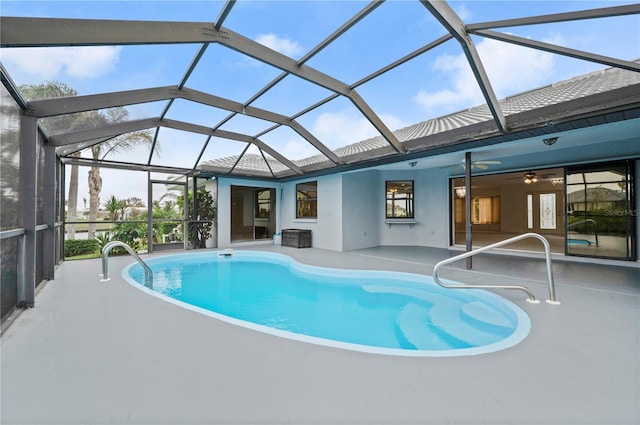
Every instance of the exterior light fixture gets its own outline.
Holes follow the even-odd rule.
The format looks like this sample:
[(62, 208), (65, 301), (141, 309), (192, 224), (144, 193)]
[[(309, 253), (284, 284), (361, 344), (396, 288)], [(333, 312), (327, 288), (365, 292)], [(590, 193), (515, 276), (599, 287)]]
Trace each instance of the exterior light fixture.
[(408, 165), (412, 168), (416, 166), (417, 165), (417, 161), (412, 161), (414, 162), (409, 162)]
[(464, 186), (459, 186), (454, 188), (456, 195), (460, 198), (464, 198), (466, 195), (466, 187)]
[(536, 174), (534, 172), (529, 171), (524, 175), (523, 180), (523, 182), (526, 184), (538, 183), (538, 178)]
[(546, 145), (550, 146), (556, 143), (558, 139), (558, 137), (553, 137), (549, 138), (543, 139), (543, 143)]

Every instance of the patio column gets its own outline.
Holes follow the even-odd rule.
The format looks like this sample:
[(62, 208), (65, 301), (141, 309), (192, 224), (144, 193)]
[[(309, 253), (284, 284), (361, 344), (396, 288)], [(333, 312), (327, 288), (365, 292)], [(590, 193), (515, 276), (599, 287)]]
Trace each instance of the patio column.
[(37, 118), (28, 116), (22, 115), (20, 125), (20, 209), (19, 226), (24, 228), (25, 232), (23, 236), (19, 254), (18, 299), (17, 307), (22, 308), (33, 308), (35, 303), (36, 269), (36, 252), (37, 188), (38, 162), (38, 141)]
[(57, 160), (55, 148), (49, 144), (43, 144), (44, 156), (43, 185), (42, 195), (43, 209), (43, 224), (47, 224), (47, 229), (43, 231), (43, 277), (50, 280), (54, 278), (54, 273), (56, 261), (56, 215), (58, 187), (61, 183), (57, 181)]
[(147, 196), (147, 239), (148, 249), (147, 251), (150, 255), (153, 251), (153, 199), (152, 190), (151, 171), (149, 170), (147, 174), (148, 179)]
[[(471, 160), (471, 152), (465, 152), (465, 186), (466, 192), (465, 201), (466, 221), (465, 225), (466, 241), (466, 250), (467, 252), (472, 250), (472, 222), (471, 218), (472, 208), (471, 176), (472, 161)], [(466, 269), (469, 270), (472, 268), (472, 257), (466, 257)]]
[(58, 195), (59, 199), (57, 207), (57, 218), (61, 221), (58, 222), (60, 229), (60, 233), (57, 237), (57, 242), (58, 254), (56, 258), (56, 264), (64, 260), (65, 237), (66, 233), (65, 227), (66, 215), (66, 189), (65, 185), (66, 179), (66, 167), (58, 157), (56, 168), (56, 176), (58, 184)]

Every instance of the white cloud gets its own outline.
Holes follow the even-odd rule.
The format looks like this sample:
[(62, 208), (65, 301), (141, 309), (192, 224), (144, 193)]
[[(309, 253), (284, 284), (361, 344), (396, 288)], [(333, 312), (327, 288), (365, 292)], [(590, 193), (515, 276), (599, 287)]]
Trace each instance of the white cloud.
[[(362, 141), (380, 135), (370, 122), (363, 116), (358, 114), (346, 111), (340, 112), (328, 112), (321, 114), (313, 125), (312, 132), (320, 141), (331, 149), (334, 149)], [(381, 114), (380, 117), (387, 127), (393, 130), (408, 126), (402, 120), (392, 115)]]
[[(380, 135), (364, 116), (352, 111), (322, 113), (310, 128), (310, 131), (319, 141), (332, 150), (373, 137)], [(270, 139), (273, 143), (266, 142), (285, 157), (291, 160), (298, 160), (308, 158), (322, 153), (302, 137), (286, 138), (276, 140)], [(407, 127), (406, 123), (392, 115), (380, 114), (380, 119), (392, 130)]]
[(282, 150), (276, 149), (286, 158), (293, 160), (305, 159), (320, 153), (311, 143), (305, 141), (293, 140), (289, 140), (284, 143)]
[(393, 115), (387, 114), (379, 114), (379, 117), (390, 130), (393, 131), (406, 127), (411, 124), (405, 122), (401, 119)]
[(456, 13), (463, 22), (467, 22), (472, 16), (472, 14), (468, 7), (467, 7), (466, 3), (462, 3), (455, 7), (455, 11)]
[(478, 50), (497, 96), (501, 98), (511, 94), (534, 88), (543, 83), (553, 70), (554, 58), (552, 54), (495, 40), (486, 40), (478, 45)]
[[(554, 58), (552, 54), (490, 39), (484, 39), (476, 45), (477, 49), (496, 96), (500, 99), (512, 94), (531, 89), (545, 83), (554, 67)], [(440, 55), (434, 62), (432, 66), (433, 70), (449, 78), (448, 88), (432, 92), (422, 89), (414, 96), (414, 101), (428, 111), (438, 110), (445, 113), (461, 108), (485, 103), (476, 80), (465, 56), (462, 52), (458, 56), (446, 55)]]
[(327, 112), (321, 114), (317, 119), (313, 126), (312, 133), (322, 142), (331, 149), (341, 147), (366, 139), (375, 135), (375, 131), (369, 122), (365, 119), (349, 112)]
[(3, 64), (16, 70), (11, 73), (15, 75), (21, 74), (25, 76), (21, 79), (53, 80), (65, 77), (87, 79), (96, 78), (106, 74), (115, 68), (119, 58), (121, 47), (103, 46), (96, 46), (92, 47), (59, 47), (2, 49), (1, 53)]
[(292, 57), (302, 53), (302, 48), (297, 42), (286, 39), (277, 37), (274, 33), (265, 34), (259, 35), (256, 39), (257, 42), (266, 46), (285, 55)]

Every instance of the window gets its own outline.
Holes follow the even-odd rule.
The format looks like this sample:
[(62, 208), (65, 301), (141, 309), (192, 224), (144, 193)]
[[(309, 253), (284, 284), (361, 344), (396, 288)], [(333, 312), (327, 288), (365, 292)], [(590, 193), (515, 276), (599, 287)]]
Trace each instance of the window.
[(533, 199), (533, 195), (531, 194), (527, 194), (527, 228), (529, 229), (533, 229), (534, 225)]
[(635, 239), (638, 211), (634, 202), (634, 160), (596, 164), (580, 165), (567, 168), (566, 177), (566, 252), (570, 255), (588, 256), (632, 260), (636, 260)]
[(230, 222), (231, 226), (230, 238), (231, 242), (246, 241), (262, 239), (270, 239), (276, 231), (276, 219), (275, 215), (276, 207), (276, 190), (272, 188), (239, 186), (231, 185), (231, 218)]
[(472, 224), (500, 224), (500, 197), (495, 196), (493, 197), (478, 197), (472, 199)]
[(296, 198), (297, 202), (296, 211), (296, 218), (317, 218), (317, 181), (301, 183), (296, 185)]
[(413, 197), (413, 181), (386, 181), (386, 218), (414, 218)]
[(539, 194), (540, 216), (540, 229), (556, 229), (556, 197), (555, 193), (550, 193), (546, 194)]
[(256, 189), (255, 192), (255, 201), (256, 205), (254, 210), (255, 214), (255, 218), (267, 218), (271, 217), (271, 195), (272, 189)]

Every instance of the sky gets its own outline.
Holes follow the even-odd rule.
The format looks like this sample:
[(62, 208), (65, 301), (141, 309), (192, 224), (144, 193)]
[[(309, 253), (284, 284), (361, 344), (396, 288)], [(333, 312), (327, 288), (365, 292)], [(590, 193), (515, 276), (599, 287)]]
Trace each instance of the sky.
[[(0, 49), (0, 60), (16, 84), (35, 84), (47, 81), (62, 81), (82, 95), (179, 84), (200, 45), (164, 45)], [(392, 130), (485, 103), (459, 43), (450, 41), (391, 71), (356, 88), (359, 94)], [(445, 30), (417, 0), (388, 0), (335, 42), (308, 61), (307, 65), (351, 85), (388, 64), (445, 34)], [(361, 1), (238, 1), (224, 23), (225, 27), (298, 60), (369, 3)], [(68, 1), (1, 1), (0, 15), (8, 16), (214, 22), (224, 4), (220, 1)], [(497, 97), (501, 98), (600, 69), (604, 66), (474, 36), (473, 39)], [(585, 21), (495, 29), (507, 33), (625, 60), (640, 59), (640, 19), (637, 15)], [(211, 44), (185, 86), (243, 103), (280, 74), (279, 70), (216, 44)], [(298, 118), (298, 122), (332, 150), (376, 136), (377, 132), (349, 100), (340, 97)], [(472, 23), (585, 9), (593, 9), (631, 3), (618, 1), (453, 1), (449, 4), (465, 23)], [(273, 89), (255, 101), (251, 105), (289, 116), (331, 95), (330, 91), (290, 75)], [(163, 128), (159, 138), (161, 150), (153, 155), (152, 164), (192, 167), (207, 137)], [(263, 141), (294, 161), (314, 155), (319, 152), (286, 126), (260, 137)], [(212, 127), (226, 117), (228, 112), (178, 99), (166, 117)], [(256, 119), (236, 116), (220, 129), (253, 135), (271, 127), (271, 123)], [(202, 160), (238, 155), (244, 148), (244, 143), (213, 139), (207, 147)], [(131, 120), (159, 116), (167, 102), (127, 106)], [(114, 154), (107, 159), (147, 162), (149, 148), (141, 148), (130, 152)], [(122, 191), (121, 197), (138, 196), (146, 190), (146, 184), (132, 185), (129, 177), (127, 185), (116, 185), (112, 191)], [(112, 179), (124, 180), (114, 172)]]

